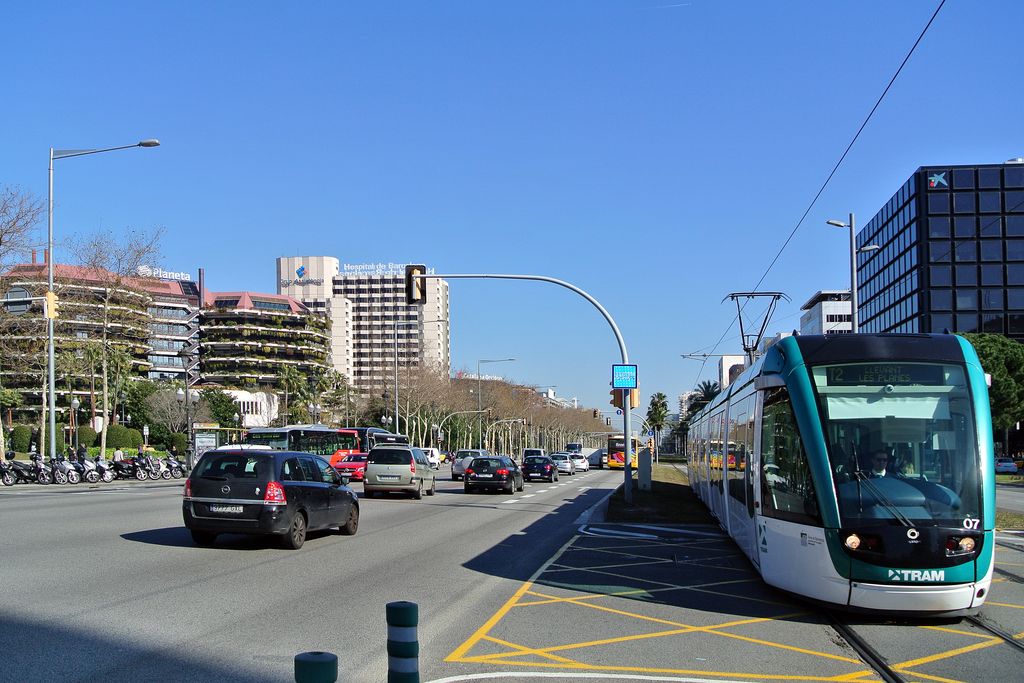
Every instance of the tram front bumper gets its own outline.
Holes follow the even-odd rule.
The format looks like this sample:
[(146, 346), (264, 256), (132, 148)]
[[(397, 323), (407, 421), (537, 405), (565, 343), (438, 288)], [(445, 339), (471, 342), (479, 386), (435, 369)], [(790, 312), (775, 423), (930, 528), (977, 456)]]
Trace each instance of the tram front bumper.
[(955, 616), (977, 613), (988, 594), (990, 579), (982, 582), (950, 585), (932, 585), (872, 584), (857, 582), (851, 583), (849, 607), (854, 610), (876, 611), (924, 616)]

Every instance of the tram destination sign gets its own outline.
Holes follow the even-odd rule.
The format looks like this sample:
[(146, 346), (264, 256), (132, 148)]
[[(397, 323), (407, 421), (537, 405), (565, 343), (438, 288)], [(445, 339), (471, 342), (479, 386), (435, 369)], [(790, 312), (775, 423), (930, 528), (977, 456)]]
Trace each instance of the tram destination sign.
[(634, 389), (638, 387), (637, 382), (637, 366), (632, 364), (612, 364), (612, 389)]
[(943, 366), (936, 364), (904, 363), (870, 363), (868, 364), (854, 364), (830, 366), (826, 368), (828, 386), (873, 386), (896, 385), (944, 385)]

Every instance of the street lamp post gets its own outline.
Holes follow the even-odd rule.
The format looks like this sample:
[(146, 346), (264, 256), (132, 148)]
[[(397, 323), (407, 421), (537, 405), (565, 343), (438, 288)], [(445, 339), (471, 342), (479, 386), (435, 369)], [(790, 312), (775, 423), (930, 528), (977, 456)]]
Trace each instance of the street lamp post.
[(488, 363), (511, 362), (517, 360), (514, 358), (507, 358), (503, 359), (486, 359), (478, 360), (477, 365), (477, 372), (478, 386), (477, 390), (478, 404), (478, 432), (480, 440), (479, 448), (484, 448), (484, 439), (482, 423), (482, 395), (481, 364)]
[[(54, 247), (53, 224), (53, 164), (54, 160), (139, 147), (157, 147), (160, 143), (155, 139), (146, 139), (135, 144), (101, 149), (80, 149), (55, 150), (52, 146), (49, 151), (47, 218), (48, 222), (47, 257), (47, 294), (52, 295), (54, 287)], [(49, 426), (51, 435), (49, 447), (51, 460), (56, 454), (55, 382), (54, 322), (53, 311), (47, 311), (47, 340), (48, 358), (47, 362)]]
[(434, 323), (441, 323), (448, 322), (447, 319), (441, 319), (422, 321), (399, 321), (396, 317), (393, 321), (393, 344), (394, 366), (394, 407), (395, 429), (397, 433), (400, 428), (399, 417), (399, 373), (398, 350), (398, 343), (397, 334), (399, 325), (424, 325)]
[(176, 397), (179, 403), (184, 405), (185, 413), (187, 442), (186, 449), (186, 457), (189, 461), (190, 467), (193, 450), (192, 443), (193, 438), (192, 433), (192, 424), (190, 414), (191, 391), (187, 389), (183, 389), (179, 388), (176, 392)]
[(826, 224), (836, 227), (849, 229), (850, 233), (850, 291), (851, 313), (851, 333), (859, 333), (857, 287), (857, 266), (856, 262), (857, 254), (877, 250), (881, 247), (877, 245), (866, 245), (858, 249), (855, 243), (855, 215), (851, 211), (848, 224), (835, 219), (827, 220)]
[(78, 423), (77, 412), (81, 404), (77, 396), (71, 400), (72, 416), (72, 426), (74, 434), (75, 449), (77, 454), (77, 452), (79, 445)]

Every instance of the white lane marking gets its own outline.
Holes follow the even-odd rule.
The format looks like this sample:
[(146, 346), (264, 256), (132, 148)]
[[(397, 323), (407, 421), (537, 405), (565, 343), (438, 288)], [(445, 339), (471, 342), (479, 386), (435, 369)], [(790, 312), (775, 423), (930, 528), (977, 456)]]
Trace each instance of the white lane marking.
[(524, 499), (527, 498), (533, 497), (537, 494), (527, 494), (520, 497)]
[(464, 681), (469, 681), (495, 679), (542, 678), (609, 680), (652, 681), (668, 681), (678, 683), (753, 683), (742, 679), (708, 679), (692, 677), (660, 676), (633, 674), (598, 673), (584, 672), (579, 673), (559, 672), (535, 672), (511, 671), (509, 672), (492, 672), (457, 675), (434, 680), (425, 683), (458, 683)]
[(503, 501), (503, 504), (513, 504), (518, 502), (518, 499), (513, 499), (511, 500)]
[(646, 529), (656, 531), (662, 531), (675, 534), (684, 534), (704, 536), (715, 537), (722, 537), (724, 534), (720, 532), (706, 532), (686, 529), (640, 524), (625, 524), (624, 527)]
[(587, 526), (580, 529), (580, 533), (589, 535), (615, 537), (637, 538), (658, 540), (658, 535), (631, 532), (609, 529), (595, 528)]

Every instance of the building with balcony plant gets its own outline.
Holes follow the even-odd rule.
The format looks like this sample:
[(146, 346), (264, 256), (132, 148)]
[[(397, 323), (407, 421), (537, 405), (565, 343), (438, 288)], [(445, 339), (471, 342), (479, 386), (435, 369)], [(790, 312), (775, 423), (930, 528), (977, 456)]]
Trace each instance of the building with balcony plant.
[(289, 296), (248, 292), (206, 292), (200, 316), (199, 350), (200, 354), (200, 381), (235, 389), (282, 388), (281, 376), (286, 368), (295, 368), (306, 380), (329, 369), (330, 322), (326, 316), (313, 312), (303, 304)]
[[(106, 271), (73, 265), (54, 264), (54, 290), (59, 297), (58, 316), (54, 322), (54, 334), (56, 393), (55, 402), (59, 409), (66, 409), (74, 395), (87, 405), (100, 389), (102, 346), (105, 336), (108, 348), (125, 352), (130, 364), (126, 377), (144, 377), (151, 368), (150, 316), (149, 309), (154, 297), (146, 290), (153, 282), (137, 278), (122, 278)], [(18, 411), (24, 416), (41, 411), (47, 364), (47, 328), (41, 302), (35, 301), (22, 313), (7, 307), (0, 315), (0, 382), (4, 388), (19, 390), (24, 402)], [(22, 292), (33, 298), (42, 297), (47, 290), (47, 264), (34, 262), (14, 266), (3, 275), (3, 292)]]

